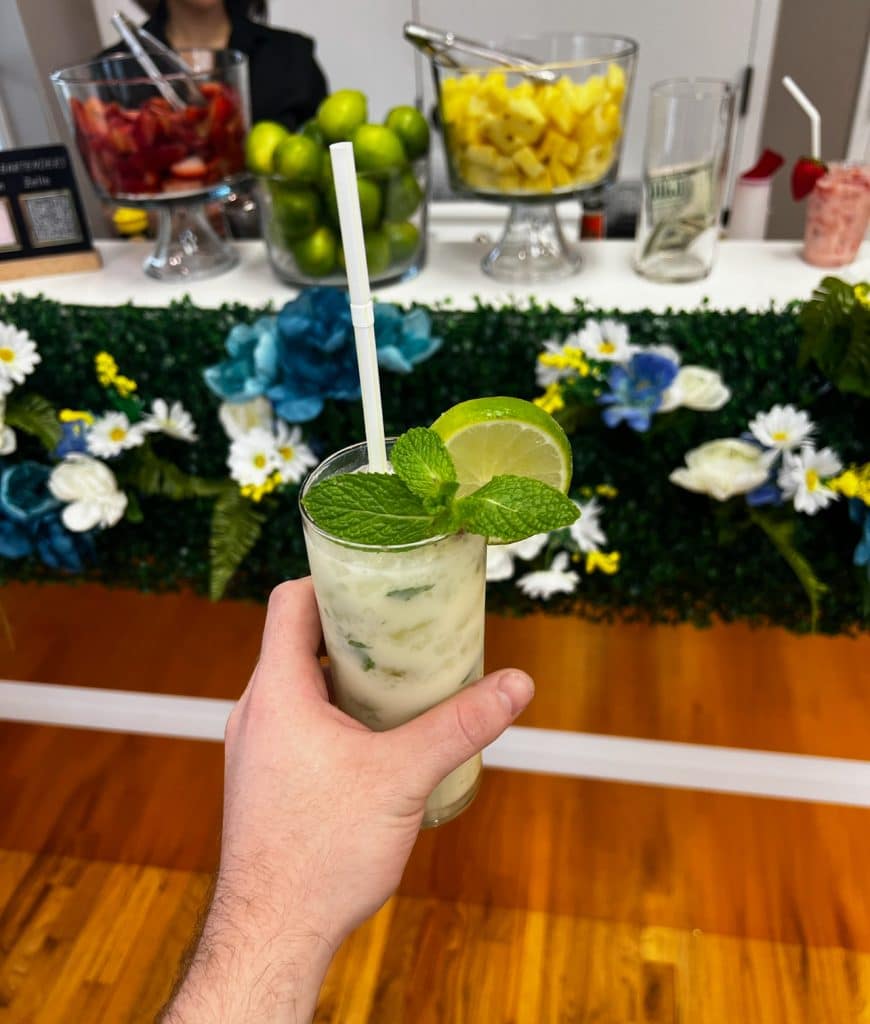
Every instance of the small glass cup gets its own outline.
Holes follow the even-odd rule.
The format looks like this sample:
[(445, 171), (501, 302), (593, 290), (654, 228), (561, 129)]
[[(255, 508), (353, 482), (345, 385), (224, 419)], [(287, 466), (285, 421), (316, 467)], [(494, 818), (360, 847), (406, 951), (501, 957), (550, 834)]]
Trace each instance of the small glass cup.
[(870, 222), (870, 166), (832, 164), (826, 174), (816, 182), (807, 199), (803, 259), (814, 266), (825, 267), (839, 267), (852, 262), (857, 254)]
[(731, 140), (735, 91), (727, 82), (709, 79), (672, 79), (652, 86), (645, 148), (643, 194), (636, 241), (635, 267), (641, 275), (663, 282), (693, 281), (707, 276), (712, 269), (719, 233), (721, 208)]
[[(318, 527), (301, 506), (304, 536), (330, 664), (334, 703), (345, 712), (377, 732), (393, 728), (431, 708), (483, 675), (486, 546), (484, 538), (473, 534), (439, 536), (416, 543), (390, 547), (352, 544)], [(427, 799), (422, 826), (429, 827), (450, 821), (471, 803), (480, 785), (482, 759), (478, 754), (449, 774)], [(331, 477), (363, 470), (369, 463), (365, 442), (341, 450), (324, 461), (310, 474), (300, 492), (300, 504), (312, 486)]]

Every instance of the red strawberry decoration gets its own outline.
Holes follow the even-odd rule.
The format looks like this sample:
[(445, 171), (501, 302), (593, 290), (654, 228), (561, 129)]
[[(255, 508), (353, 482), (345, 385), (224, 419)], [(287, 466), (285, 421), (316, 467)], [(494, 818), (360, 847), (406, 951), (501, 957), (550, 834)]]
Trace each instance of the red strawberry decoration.
[(827, 171), (827, 166), (819, 160), (807, 157), (801, 157), (796, 162), (792, 172), (791, 181), (791, 187), (793, 198), (798, 201), (806, 197), (813, 189), (816, 183)]

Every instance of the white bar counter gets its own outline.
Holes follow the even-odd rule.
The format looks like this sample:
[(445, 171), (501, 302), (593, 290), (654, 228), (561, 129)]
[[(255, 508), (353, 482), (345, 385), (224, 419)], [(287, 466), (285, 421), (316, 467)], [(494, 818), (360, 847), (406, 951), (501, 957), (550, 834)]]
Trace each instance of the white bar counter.
[[(854, 281), (870, 279), (870, 243), (865, 242), (857, 260), (851, 266), (829, 271), (807, 265), (800, 257), (800, 243), (792, 241), (722, 241), (712, 275), (697, 283), (665, 285), (646, 280), (632, 270), (633, 241), (591, 241), (580, 244), (585, 264), (578, 275), (551, 283), (511, 286), (492, 280), (482, 272), (478, 263), (493, 242), (481, 241), (482, 234), (496, 240), (507, 213), (504, 206), (445, 202), (432, 204), (428, 259), (422, 273), (410, 281), (374, 289), (377, 298), (402, 304), (416, 302), (434, 306), (449, 299), (453, 308), (473, 308), (476, 298), (490, 304), (521, 304), (533, 295), (539, 302), (570, 309), (578, 297), (595, 307), (634, 310), (696, 309), (706, 298), (712, 308), (760, 310), (809, 297), (820, 280), (829, 273)], [(41, 295), (68, 304), (111, 306), (131, 302), (143, 306), (161, 307), (188, 294), (197, 306), (214, 307), (233, 300), (256, 308), (271, 302), (278, 308), (297, 293), (273, 276), (262, 240), (237, 242), (242, 263), (232, 272), (206, 280), (174, 285), (153, 281), (140, 268), (153, 243), (114, 241), (97, 243), (105, 262), (102, 271), (25, 279), (3, 283), (2, 294)], [(577, 218), (570, 206), (564, 220), (568, 239), (576, 236)]]

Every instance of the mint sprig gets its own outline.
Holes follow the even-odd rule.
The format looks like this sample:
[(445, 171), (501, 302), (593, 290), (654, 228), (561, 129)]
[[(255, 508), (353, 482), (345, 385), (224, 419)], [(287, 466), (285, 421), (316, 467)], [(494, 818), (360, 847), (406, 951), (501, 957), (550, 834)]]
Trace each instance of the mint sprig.
[(457, 472), (448, 451), (437, 433), (425, 428), (413, 428), (398, 438), (389, 456), (395, 474), (353, 473), (330, 478), (312, 487), (302, 501), (307, 512), (319, 527), (351, 543), (382, 546), (394, 546), (418, 542), (438, 535), (467, 531), (507, 544), (572, 524), (579, 515), (576, 505), (560, 491), (540, 481), (513, 475), (498, 475), (476, 491), (457, 500)]

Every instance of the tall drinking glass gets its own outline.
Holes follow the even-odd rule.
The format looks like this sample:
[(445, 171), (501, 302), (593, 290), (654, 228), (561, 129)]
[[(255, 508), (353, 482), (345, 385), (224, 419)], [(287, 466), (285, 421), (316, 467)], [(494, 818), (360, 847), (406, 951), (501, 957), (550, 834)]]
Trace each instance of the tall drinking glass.
[(652, 86), (645, 148), (643, 194), (636, 241), (635, 266), (641, 275), (663, 282), (691, 281), (705, 277), (712, 269), (719, 233), (720, 215), (729, 159), (734, 107), (734, 90), (727, 82), (708, 79), (672, 79)]
[[(330, 664), (334, 702), (345, 712), (376, 731), (393, 728), (424, 712), (483, 675), (486, 546), (484, 538), (473, 534), (454, 534), (393, 547), (362, 545), (342, 540), (317, 526), (302, 507), (305, 541)], [(473, 800), (480, 783), (482, 760), (478, 754), (451, 773), (432, 793), (426, 804), (422, 826), (430, 827), (453, 819)], [(363, 442), (333, 454), (312, 472), (301, 490), (300, 501), (315, 484), (338, 475), (364, 470), (368, 464), (367, 446)]]

